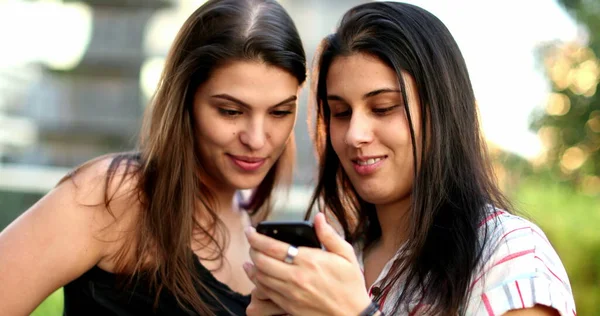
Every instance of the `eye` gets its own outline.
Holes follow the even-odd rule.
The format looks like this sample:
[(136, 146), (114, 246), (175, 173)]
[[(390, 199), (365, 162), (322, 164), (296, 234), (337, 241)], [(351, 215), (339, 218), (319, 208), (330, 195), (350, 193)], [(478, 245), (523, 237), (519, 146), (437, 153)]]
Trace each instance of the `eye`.
[(243, 114), (241, 111), (230, 109), (222, 108), (218, 108), (219, 113), (222, 115), (229, 117), (234, 117)]
[(336, 118), (341, 118), (350, 117), (352, 113), (352, 108), (346, 104), (333, 104), (335, 105), (330, 105), (330, 116)]
[(293, 113), (292, 111), (286, 110), (275, 110), (271, 112), (271, 115), (275, 116), (273, 117), (281, 118), (289, 115)]
[(337, 118), (341, 118), (348, 117), (351, 115), (351, 111), (349, 108), (348, 110), (336, 112), (332, 112), (332, 116)]
[(375, 114), (383, 116), (384, 115), (385, 115), (399, 107), (401, 106), (399, 105), (393, 105), (393, 106), (382, 108), (375, 108), (372, 110)]

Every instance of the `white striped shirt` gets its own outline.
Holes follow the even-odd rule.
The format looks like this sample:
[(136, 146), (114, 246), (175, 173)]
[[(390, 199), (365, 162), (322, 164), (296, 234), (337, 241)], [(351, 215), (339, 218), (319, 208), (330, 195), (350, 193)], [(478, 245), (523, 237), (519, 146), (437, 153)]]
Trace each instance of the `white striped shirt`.
[[(576, 315), (574, 300), (567, 274), (559, 257), (541, 229), (534, 224), (520, 217), (499, 210), (492, 213), (486, 220), (490, 242), (487, 248), (488, 253), (484, 257), (489, 259), (473, 274), (470, 292), (470, 297), (463, 309), (465, 315), (483, 315), (488, 316), (501, 315), (512, 309), (528, 308), (538, 304), (553, 307), (563, 316)], [(400, 310), (393, 310), (404, 285), (400, 281), (388, 292), (381, 295), (380, 306), (385, 315), (405, 315), (407, 303), (410, 311), (409, 315), (420, 315), (419, 310), (423, 308), (418, 301), (402, 302)], [(372, 299), (381, 288), (383, 279), (389, 271), (394, 261), (405, 254), (405, 250), (401, 247), (395, 256), (387, 263), (377, 279), (369, 289)], [(357, 247), (356, 251), (362, 269), (363, 261), (361, 247)]]

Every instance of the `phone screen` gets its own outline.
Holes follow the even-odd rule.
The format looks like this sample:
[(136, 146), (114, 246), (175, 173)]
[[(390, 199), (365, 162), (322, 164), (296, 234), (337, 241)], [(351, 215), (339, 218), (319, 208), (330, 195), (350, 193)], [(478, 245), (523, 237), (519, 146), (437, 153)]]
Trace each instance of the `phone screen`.
[(312, 223), (307, 221), (262, 221), (257, 227), (257, 232), (287, 243), (297, 247), (303, 246), (305, 247), (322, 248), (321, 244), (317, 236)]

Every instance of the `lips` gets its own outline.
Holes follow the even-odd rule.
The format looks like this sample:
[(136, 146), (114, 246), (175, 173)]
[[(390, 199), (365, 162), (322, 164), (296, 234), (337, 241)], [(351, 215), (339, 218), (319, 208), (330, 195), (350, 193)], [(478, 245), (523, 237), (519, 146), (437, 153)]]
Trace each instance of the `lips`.
[(261, 166), (265, 164), (267, 158), (259, 157), (241, 156), (228, 154), (227, 155), (236, 166), (243, 171), (250, 172), (258, 170)]
[(352, 159), (352, 164), (356, 172), (360, 175), (366, 176), (372, 174), (379, 169), (384, 162), (388, 157), (384, 155), (382, 156), (365, 156)]
[(356, 159), (354, 162), (362, 166), (372, 165), (373, 164), (385, 158), (383, 157), (378, 157), (376, 158), (371, 158), (364, 160), (362, 160)]

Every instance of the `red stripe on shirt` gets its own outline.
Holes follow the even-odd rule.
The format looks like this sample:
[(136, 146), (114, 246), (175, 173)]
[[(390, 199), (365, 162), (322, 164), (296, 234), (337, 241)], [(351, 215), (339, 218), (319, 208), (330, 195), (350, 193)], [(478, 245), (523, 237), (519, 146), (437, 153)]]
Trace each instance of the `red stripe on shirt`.
[(525, 306), (521, 291), (520, 292), (520, 288), (518, 284), (518, 281), (515, 281), (516, 286), (519, 296), (520, 299), (522, 304), (522, 307), (525, 308)]
[(482, 299), (489, 316), (493, 316), (495, 315), (492, 308), (488, 298), (486, 294), (484, 294), (486, 293), (482, 294)]
[(479, 280), (492, 269), (498, 265), (500, 264), (511, 260), (531, 253), (534, 253), (535, 249), (528, 249), (530, 250), (526, 250), (508, 255), (497, 262), (491, 267), (479, 276), (476, 280), (472, 282), (470, 289), (472, 289)]
[(535, 251), (535, 249), (528, 249), (530, 250), (526, 250), (511, 254), (505, 257), (496, 263), (494, 265), (492, 268), (500, 264), (525, 255), (536, 252)]
[(479, 224), (479, 228), (480, 227), (485, 224), (489, 221), (498, 216), (504, 213), (504, 211), (497, 211), (495, 212), (489, 216), (483, 221)]
[(537, 256), (534, 256), (535, 259), (537, 259), (542, 262), (548, 271), (562, 283), (564, 284), (563, 280), (555, 274), (541, 258)]
[(499, 240), (503, 240), (505, 238), (510, 234), (517, 231), (525, 229), (531, 229), (531, 227), (529, 226), (525, 226), (527, 227), (522, 227), (514, 229), (504, 234)]
[(391, 286), (388, 286), (388, 287), (385, 291), (380, 301), (381, 302), (380, 305), (382, 309), (384, 305), (388, 294), (390, 291)]
[(413, 316), (417, 315), (417, 311), (421, 308), (422, 304), (418, 304), (409, 314), (409, 316)]

